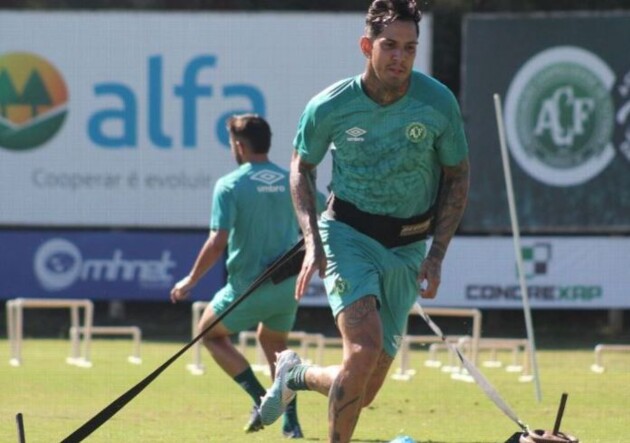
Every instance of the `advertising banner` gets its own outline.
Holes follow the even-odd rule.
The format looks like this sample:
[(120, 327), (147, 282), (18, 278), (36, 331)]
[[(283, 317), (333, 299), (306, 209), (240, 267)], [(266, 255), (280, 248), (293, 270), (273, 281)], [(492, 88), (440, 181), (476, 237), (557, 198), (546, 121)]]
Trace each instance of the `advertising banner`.
[(511, 230), (493, 99), (495, 92), (501, 96), (513, 179), (517, 212), (522, 231), (532, 233), (628, 233), (630, 228), (630, 59), (627, 52), (630, 39), (630, 13), (617, 11), (613, 13), (540, 14), (523, 16), (474, 14), (466, 17), (464, 29), (463, 82), (463, 108), (470, 145), (472, 179), (469, 204), (461, 229), (469, 233), (506, 232)]
[[(526, 237), (521, 239), (521, 244), (527, 290), (531, 307), (535, 309), (577, 309), (630, 308), (628, 289), (630, 285), (630, 274), (627, 269), (630, 247), (630, 238), (576, 237)], [(452, 242), (443, 264), (441, 284), (437, 298), (431, 301), (420, 300), (424, 306), (522, 309), (522, 299), (512, 237), (457, 237)]]
[[(0, 300), (21, 297), (40, 298), (88, 298), (94, 300), (166, 301), (173, 284), (189, 272), (207, 233), (74, 231), (56, 230), (40, 231), (0, 231)], [(535, 309), (630, 309), (630, 299), (627, 295), (630, 277), (626, 269), (630, 247), (630, 238), (574, 237), (524, 237), (521, 242), (525, 273), (531, 307)], [(508, 237), (456, 237), (452, 242), (443, 265), (441, 286), (436, 300), (420, 300), (424, 306), (522, 309), (522, 301), (512, 239)], [(191, 301), (210, 300), (216, 291), (225, 284), (225, 269), (223, 259), (211, 269), (193, 291)], [(301, 306), (328, 306), (323, 283), (316, 275), (301, 302)]]
[[(0, 16), (0, 225), (34, 225), (94, 227), (207, 227), (211, 192), (216, 180), (236, 167), (229, 147), (226, 120), (235, 113), (254, 112), (268, 118), (273, 131), (271, 159), (288, 168), (297, 123), (308, 99), (331, 83), (363, 72), (365, 61), (358, 44), (364, 28), (364, 13), (233, 13), (33, 12), (1, 11)], [(431, 47), (431, 16), (423, 17), (416, 68), (430, 73)], [(330, 182), (330, 157), (319, 169), (318, 187), (323, 191)]]
[[(40, 231), (19, 230), (0, 232), (0, 299), (25, 298), (85, 298), (93, 300), (168, 301), (171, 288), (180, 279), (187, 275), (207, 234), (197, 233), (167, 233), (83, 231)], [(210, 270), (193, 290), (191, 300), (210, 300), (216, 291), (224, 285), (226, 280), (224, 261), (222, 259)]]

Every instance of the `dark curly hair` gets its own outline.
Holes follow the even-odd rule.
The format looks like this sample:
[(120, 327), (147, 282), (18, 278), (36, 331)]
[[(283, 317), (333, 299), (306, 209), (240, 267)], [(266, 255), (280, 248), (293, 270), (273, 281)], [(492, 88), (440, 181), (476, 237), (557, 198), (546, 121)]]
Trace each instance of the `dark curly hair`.
[(419, 23), (421, 19), (421, 12), (418, 8), (415, 0), (374, 0), (371, 5), (368, 11), (365, 22), (365, 32), (367, 37), (373, 38), (381, 34), (388, 25), (396, 20), (411, 21), (415, 23), (417, 36), (419, 34)]
[(260, 154), (265, 154), (269, 152), (271, 141), (271, 131), (269, 125), (265, 119), (255, 114), (242, 114), (233, 116), (227, 121), (227, 128), (229, 132), (233, 137), (247, 140), (253, 152)]

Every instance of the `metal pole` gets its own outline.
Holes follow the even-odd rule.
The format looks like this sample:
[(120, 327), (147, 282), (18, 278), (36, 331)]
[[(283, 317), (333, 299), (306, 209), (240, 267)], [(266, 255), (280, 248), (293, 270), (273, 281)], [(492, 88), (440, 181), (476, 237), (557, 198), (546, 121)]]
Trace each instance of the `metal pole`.
[(505, 131), (501, 101), (499, 94), (494, 93), (494, 101), (500, 144), (509, 208), (514, 244), (515, 255), (522, 298), (528, 339), (530, 343), (530, 352), (533, 369), (537, 401), (541, 402), (542, 398), (536, 353), (534, 334), (526, 282), (524, 274), (520, 240), (520, 234), (517, 216), (515, 206), (515, 201), (509, 159), (506, 142)]

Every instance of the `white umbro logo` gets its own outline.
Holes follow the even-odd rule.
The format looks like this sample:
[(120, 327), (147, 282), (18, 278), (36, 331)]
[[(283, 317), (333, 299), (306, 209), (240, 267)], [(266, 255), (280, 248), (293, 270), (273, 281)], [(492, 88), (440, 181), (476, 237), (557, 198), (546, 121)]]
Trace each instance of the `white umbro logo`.
[(274, 171), (268, 170), (261, 170), (250, 176), (251, 181), (252, 180), (261, 182), (267, 185), (270, 185), (284, 178), (284, 175)]
[(349, 141), (364, 141), (364, 140), (361, 136), (365, 134), (367, 131), (361, 128), (357, 127), (352, 128), (345, 131), (349, 136), (347, 139)]

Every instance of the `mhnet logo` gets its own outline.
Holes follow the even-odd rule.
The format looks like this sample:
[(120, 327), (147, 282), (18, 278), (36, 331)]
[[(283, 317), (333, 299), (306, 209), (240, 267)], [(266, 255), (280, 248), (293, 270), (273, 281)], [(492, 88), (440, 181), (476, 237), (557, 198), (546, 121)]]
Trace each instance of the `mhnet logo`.
[(0, 56), (0, 147), (15, 151), (26, 151), (42, 145), (54, 136), (61, 127), (67, 114), (68, 91), (64, 79), (52, 64), (38, 55), (27, 53), (9, 53)]
[(119, 282), (137, 282), (144, 287), (169, 287), (174, 279), (169, 271), (177, 265), (172, 260), (170, 250), (163, 251), (160, 260), (131, 260), (123, 258), (123, 251), (119, 249), (114, 250), (111, 258), (84, 258), (79, 248), (71, 242), (62, 238), (54, 238), (41, 245), (35, 253), (34, 262), (34, 271), (36, 277), (44, 289), (51, 291), (59, 291), (70, 287), (78, 282), (95, 281), (110, 283)]

